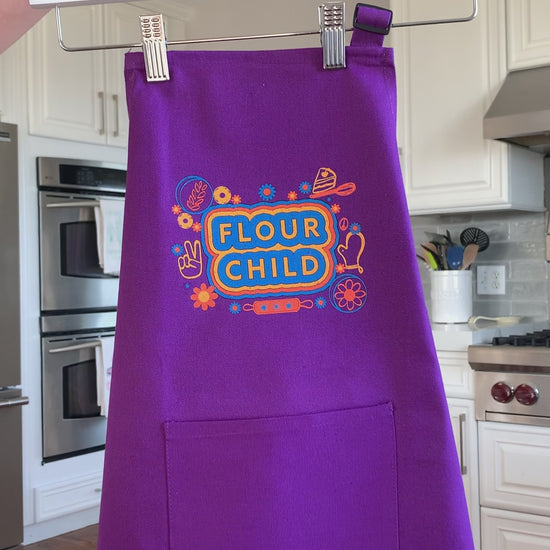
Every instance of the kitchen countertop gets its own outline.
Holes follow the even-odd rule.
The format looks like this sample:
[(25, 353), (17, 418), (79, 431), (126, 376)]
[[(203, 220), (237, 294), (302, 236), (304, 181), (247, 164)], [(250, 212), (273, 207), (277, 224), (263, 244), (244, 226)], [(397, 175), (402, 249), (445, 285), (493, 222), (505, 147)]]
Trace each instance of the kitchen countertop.
[(527, 318), (518, 323), (506, 325), (488, 321), (481, 321), (473, 327), (466, 323), (447, 324), (437, 323), (432, 323), (432, 331), (436, 349), (440, 351), (466, 351), (468, 346), (478, 344), (490, 343), (495, 336), (506, 336), (512, 334), (522, 334), (536, 330), (540, 330), (545, 328), (549, 328), (549, 323), (545, 321), (532, 321)]

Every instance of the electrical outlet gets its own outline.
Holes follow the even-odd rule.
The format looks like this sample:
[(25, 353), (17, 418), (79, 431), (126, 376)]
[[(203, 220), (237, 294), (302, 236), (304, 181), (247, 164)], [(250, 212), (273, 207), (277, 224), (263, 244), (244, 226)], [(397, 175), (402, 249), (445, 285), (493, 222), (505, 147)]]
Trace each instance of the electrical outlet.
[(481, 266), (477, 266), (477, 295), (503, 295), (506, 293), (505, 284), (505, 266), (501, 265), (491, 265)]

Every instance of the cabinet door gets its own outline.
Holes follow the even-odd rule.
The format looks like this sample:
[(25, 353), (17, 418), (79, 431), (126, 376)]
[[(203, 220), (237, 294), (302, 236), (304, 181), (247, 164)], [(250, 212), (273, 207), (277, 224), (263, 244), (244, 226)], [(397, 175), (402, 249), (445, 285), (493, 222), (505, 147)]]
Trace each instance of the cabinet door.
[[(398, 139), (409, 209), (413, 213), (475, 210), (489, 205), (507, 202), (506, 144), (483, 139), (483, 116), (506, 74), (505, 44), (505, 9), (501, 0), (485, 0), (480, 7), (478, 16), (473, 22), (420, 27), (392, 29), (398, 85)], [(392, 7), (401, 20), (420, 20), (454, 17), (471, 13), (472, 0), (445, 2), (434, 0), (393, 0)]]
[(548, 23), (550, 19), (550, 2), (546, 0), (507, 0), (506, 6), (507, 14), (507, 35), (508, 69), (513, 70), (550, 64), (550, 27)]
[[(69, 53), (62, 50), (57, 43), (57, 34), (54, 11), (52, 11), (37, 24), (28, 34), (29, 130), (31, 134), (86, 142), (105, 143), (104, 92), (104, 69), (102, 52), (81, 52)], [(80, 6), (62, 10), (63, 31), (66, 43), (72, 46), (97, 44), (102, 42), (100, 7)]]
[(482, 505), (489, 507), (509, 509), (532, 514), (550, 515), (550, 434), (548, 428), (491, 422), (479, 422), (480, 491)]
[(451, 421), (460, 463), (472, 530), (476, 547), (479, 550), (480, 529), (479, 506), (478, 475), (477, 442), (477, 431), (473, 401), (462, 399), (448, 399)]
[(550, 550), (550, 518), (501, 510), (482, 508), (481, 514), (482, 532), (482, 549), (487, 550)]

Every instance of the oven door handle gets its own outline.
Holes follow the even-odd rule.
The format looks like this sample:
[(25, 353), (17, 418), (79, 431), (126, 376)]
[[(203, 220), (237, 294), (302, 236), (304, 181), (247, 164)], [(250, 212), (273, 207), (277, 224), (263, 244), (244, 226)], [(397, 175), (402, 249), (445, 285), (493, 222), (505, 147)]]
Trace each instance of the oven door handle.
[(89, 200), (85, 201), (70, 201), (55, 203), (49, 203), (45, 206), (48, 208), (76, 208), (95, 207), (99, 207), (100, 205), (99, 201), (95, 200)]
[(49, 353), (53, 354), (85, 349), (95, 348), (101, 346), (101, 341), (99, 340), (90, 341), (81, 343), (67, 346), (58, 348), (50, 349)]

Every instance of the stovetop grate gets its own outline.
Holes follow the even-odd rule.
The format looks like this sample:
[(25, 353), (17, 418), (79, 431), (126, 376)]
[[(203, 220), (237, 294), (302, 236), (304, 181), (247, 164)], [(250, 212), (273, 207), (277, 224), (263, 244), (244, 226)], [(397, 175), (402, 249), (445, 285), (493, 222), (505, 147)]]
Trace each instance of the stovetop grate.
[(550, 329), (543, 329), (545, 330), (536, 331), (520, 335), (499, 336), (492, 339), (492, 344), (497, 346), (504, 345), (521, 346), (550, 347)]

